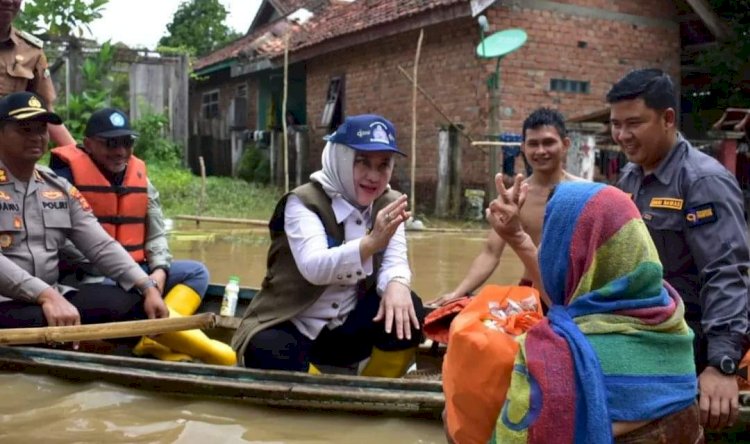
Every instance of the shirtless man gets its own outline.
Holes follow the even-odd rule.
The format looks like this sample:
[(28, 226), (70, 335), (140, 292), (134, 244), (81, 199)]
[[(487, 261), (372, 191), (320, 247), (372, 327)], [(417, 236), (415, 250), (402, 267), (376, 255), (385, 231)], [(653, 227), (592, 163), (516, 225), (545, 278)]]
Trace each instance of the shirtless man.
[[(566, 172), (562, 167), (571, 143), (566, 131), (563, 117), (558, 111), (547, 108), (539, 108), (530, 114), (523, 123), (523, 139), (522, 150), (532, 169), (532, 174), (524, 181), (528, 186), (528, 193), (524, 204), (520, 211), (521, 221), (525, 230), (531, 237), (536, 246), (540, 242), (545, 206), (551, 189), (561, 182), (581, 179)], [(482, 250), (472, 263), (466, 276), (454, 290), (428, 303), (432, 305), (443, 305), (472, 292), (485, 283), (497, 266), (506, 244), (494, 230), (490, 230)], [(525, 270), (519, 285), (531, 285), (531, 278)]]

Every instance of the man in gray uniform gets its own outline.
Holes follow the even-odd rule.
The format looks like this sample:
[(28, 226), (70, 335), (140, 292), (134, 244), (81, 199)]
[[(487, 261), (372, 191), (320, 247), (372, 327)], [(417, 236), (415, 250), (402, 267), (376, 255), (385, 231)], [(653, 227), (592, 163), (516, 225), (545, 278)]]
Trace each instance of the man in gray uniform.
[(677, 132), (676, 97), (672, 81), (668, 75), (657, 69), (645, 69), (631, 72), (614, 85), (606, 97), (611, 106), (611, 135), (630, 161), (623, 170), (618, 186), (631, 196), (639, 209), (653, 239), (664, 267), (665, 278), (681, 295), (685, 303), (687, 321), (696, 334), (695, 347), (696, 364), (699, 376), (701, 421), (708, 428), (722, 428), (733, 424), (738, 414), (738, 387), (735, 373), (743, 353), (748, 329), (748, 267), (750, 263), (742, 196), (735, 178), (717, 161), (695, 149)]
[[(162, 318), (170, 316), (155, 284), (122, 247), (105, 232), (91, 212), (91, 208), (75, 187), (46, 168), (35, 164), (45, 152), (49, 139), (47, 124), (60, 125), (62, 121), (60, 117), (46, 109), (43, 99), (33, 92), (17, 92), (0, 99), (0, 271), (0, 328), (73, 325), (142, 318)], [(120, 283), (123, 288), (99, 285), (86, 285), (77, 290), (58, 285), (58, 253), (68, 238), (80, 251), (101, 270)]]

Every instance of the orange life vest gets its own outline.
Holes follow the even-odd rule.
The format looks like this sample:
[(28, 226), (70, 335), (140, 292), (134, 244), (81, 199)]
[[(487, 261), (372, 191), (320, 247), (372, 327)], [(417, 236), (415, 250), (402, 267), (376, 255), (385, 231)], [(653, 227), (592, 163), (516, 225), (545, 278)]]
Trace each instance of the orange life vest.
[(104, 229), (127, 250), (135, 261), (139, 263), (145, 261), (146, 216), (148, 204), (146, 167), (143, 161), (134, 156), (130, 157), (122, 184), (118, 186), (114, 185), (104, 176), (88, 154), (74, 144), (53, 149), (51, 154), (64, 162), (71, 168), (74, 184), (84, 196)]

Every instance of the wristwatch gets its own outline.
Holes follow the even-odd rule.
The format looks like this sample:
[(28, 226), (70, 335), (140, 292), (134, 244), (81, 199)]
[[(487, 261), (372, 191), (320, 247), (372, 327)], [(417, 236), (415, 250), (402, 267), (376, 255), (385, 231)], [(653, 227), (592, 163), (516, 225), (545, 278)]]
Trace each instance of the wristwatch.
[(737, 364), (734, 359), (724, 354), (720, 359), (717, 365), (713, 363), (711, 365), (715, 367), (725, 375), (735, 375), (737, 371)]
[(158, 290), (158, 283), (152, 278), (148, 278), (145, 282), (141, 284), (136, 286), (138, 292), (143, 296), (145, 292), (148, 288), (157, 288)]

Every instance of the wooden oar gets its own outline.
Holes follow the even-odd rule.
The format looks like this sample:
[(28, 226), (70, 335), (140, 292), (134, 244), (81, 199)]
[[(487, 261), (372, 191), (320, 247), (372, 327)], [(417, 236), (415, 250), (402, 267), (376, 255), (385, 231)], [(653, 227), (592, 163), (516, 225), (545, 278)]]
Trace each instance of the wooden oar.
[(0, 330), (0, 344), (7, 345), (14, 345), (48, 343), (57, 343), (142, 336), (155, 335), (169, 332), (196, 329), (210, 328), (216, 326), (216, 315), (212, 313), (205, 313), (198, 315), (173, 318), (130, 321), (72, 326), (50, 327), (5, 329)]

